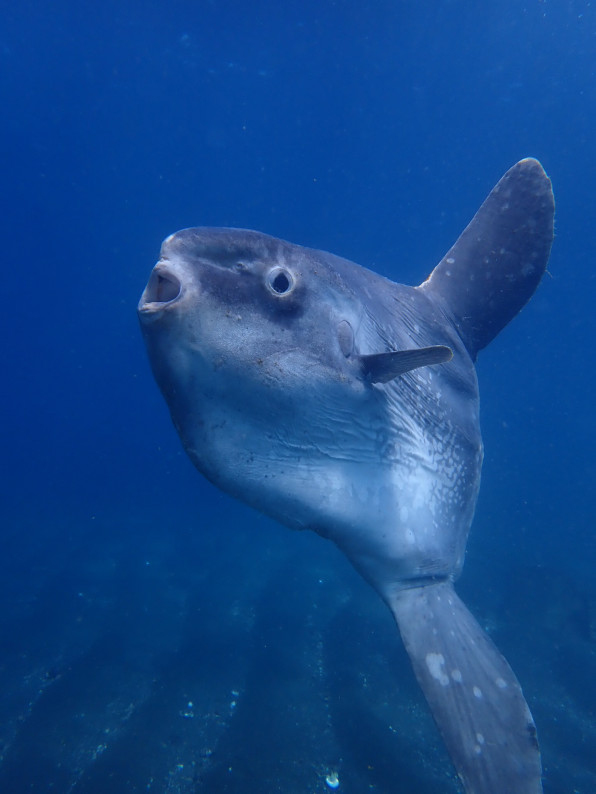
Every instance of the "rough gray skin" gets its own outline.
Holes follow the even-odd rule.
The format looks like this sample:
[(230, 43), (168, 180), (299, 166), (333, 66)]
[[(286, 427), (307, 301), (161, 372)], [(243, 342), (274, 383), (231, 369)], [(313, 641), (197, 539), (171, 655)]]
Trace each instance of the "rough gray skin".
[(550, 183), (538, 161), (529, 158), (515, 165), (496, 186), (462, 236), (421, 286), (413, 288), (393, 283), (349, 261), (247, 230), (199, 228), (183, 230), (166, 239), (138, 308), (151, 365), (185, 447), (196, 467), (215, 485), (294, 529), (311, 529), (335, 542), (381, 595), (394, 614), (416, 675), (467, 792), (477, 794), (535, 794), (542, 790), (540, 757), (533, 720), (513, 671), (455, 593), (453, 583), (461, 571), (479, 485), (482, 456), (475, 356), (529, 300), (545, 270), (553, 235), (554, 204)]

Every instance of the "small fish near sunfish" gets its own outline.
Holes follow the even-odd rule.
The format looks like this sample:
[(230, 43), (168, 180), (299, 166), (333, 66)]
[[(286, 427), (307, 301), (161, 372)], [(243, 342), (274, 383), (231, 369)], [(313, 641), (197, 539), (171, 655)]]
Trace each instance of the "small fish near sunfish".
[(550, 182), (538, 160), (528, 158), (517, 163), (500, 180), (457, 241), (420, 287), (399, 285), (345, 259), (248, 230), (221, 228), (188, 228), (166, 238), (137, 309), (152, 368), (185, 449), (199, 471), (219, 488), (294, 529), (310, 529), (335, 542), (384, 600), (394, 616), (418, 680), (467, 794), (537, 794), (542, 791), (540, 755), (534, 722), (518, 682), (510, 666), (455, 592), (478, 493), (483, 452), (479, 423), (479, 396), (474, 362), (478, 354), (525, 305), (537, 287), (546, 268), (553, 238), (554, 200)]

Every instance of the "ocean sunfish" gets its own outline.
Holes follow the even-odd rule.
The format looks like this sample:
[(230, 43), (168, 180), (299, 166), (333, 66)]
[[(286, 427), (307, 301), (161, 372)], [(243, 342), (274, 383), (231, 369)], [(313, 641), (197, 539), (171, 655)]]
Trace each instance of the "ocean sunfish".
[(540, 754), (534, 722), (513, 670), (453, 590), (462, 566), (479, 487), (483, 450), (479, 425), (479, 396), (474, 362), (477, 355), (522, 308), (534, 292), (546, 268), (553, 237), (554, 200), (550, 182), (538, 160), (524, 158), (503, 176), (452, 248), (419, 287), (399, 285), (345, 259), (248, 230), (224, 228), (188, 228), (167, 237), (137, 308), (151, 366), (187, 453), (201, 473), (222, 490), (294, 529), (310, 529), (335, 542), (386, 603), (394, 616), (418, 680), (467, 794), (535, 794), (542, 791)]

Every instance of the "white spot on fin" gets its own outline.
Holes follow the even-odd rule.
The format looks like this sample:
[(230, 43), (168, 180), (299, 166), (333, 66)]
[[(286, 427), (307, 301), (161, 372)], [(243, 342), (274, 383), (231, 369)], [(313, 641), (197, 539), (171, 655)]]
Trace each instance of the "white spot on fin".
[(442, 685), (445, 686), (449, 684), (449, 678), (444, 669), (445, 659), (443, 655), (439, 653), (430, 652), (426, 654), (425, 660), (427, 667), (432, 677)]

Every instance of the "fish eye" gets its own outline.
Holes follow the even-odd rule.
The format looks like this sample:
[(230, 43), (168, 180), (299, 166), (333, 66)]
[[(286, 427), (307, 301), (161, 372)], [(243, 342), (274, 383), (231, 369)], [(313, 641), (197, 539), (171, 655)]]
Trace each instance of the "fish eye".
[(274, 294), (280, 296), (287, 295), (294, 289), (295, 283), (294, 277), (290, 271), (282, 267), (273, 267), (268, 273), (266, 279), (266, 283), (269, 290)]

